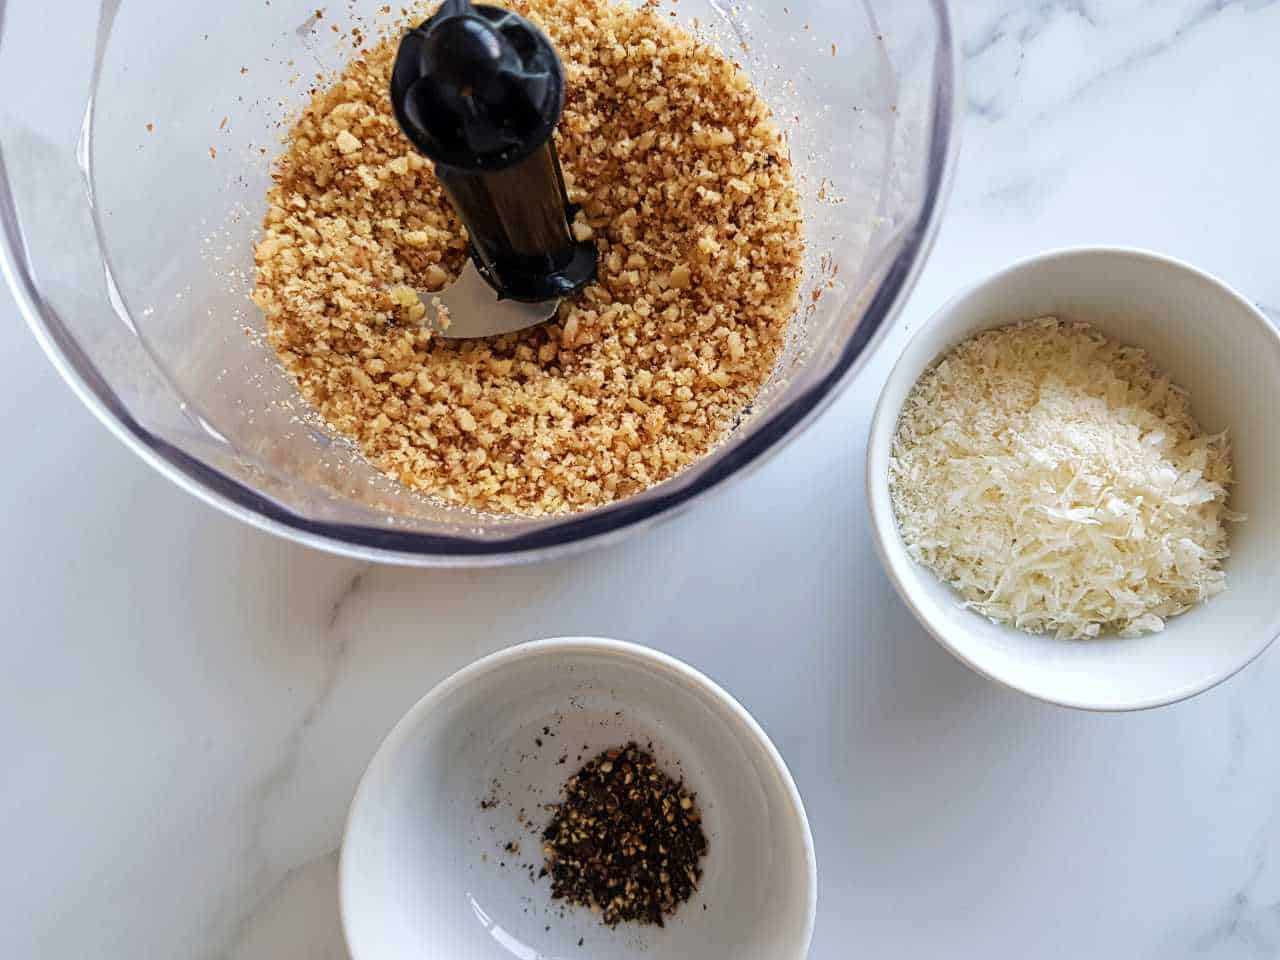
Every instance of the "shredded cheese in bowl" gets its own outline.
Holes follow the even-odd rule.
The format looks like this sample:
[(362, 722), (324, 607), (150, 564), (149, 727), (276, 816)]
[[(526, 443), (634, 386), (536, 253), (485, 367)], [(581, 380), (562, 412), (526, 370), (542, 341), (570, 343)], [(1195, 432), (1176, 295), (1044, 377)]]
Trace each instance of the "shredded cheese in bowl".
[(1162, 630), (1167, 620), (1224, 589), (1223, 559), (1229, 554), (1226, 522), (1245, 519), (1226, 508), (1233, 471), (1226, 434), (1204, 435), (1191, 414), (1187, 394), (1155, 370), (1143, 349), (1112, 343), (1089, 325), (1044, 317), (981, 333), (953, 349), (920, 378), (904, 405), (890, 457), (889, 482), (896, 518), (909, 555), (956, 589), (969, 606), (994, 621), (1063, 638), (1088, 638), (1111, 632), (1132, 636)]

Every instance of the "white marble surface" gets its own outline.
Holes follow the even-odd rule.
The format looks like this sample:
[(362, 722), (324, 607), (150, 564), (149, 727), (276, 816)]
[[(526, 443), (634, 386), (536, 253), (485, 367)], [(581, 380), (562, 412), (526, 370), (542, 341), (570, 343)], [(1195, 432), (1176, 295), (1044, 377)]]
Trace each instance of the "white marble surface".
[(0, 333), (0, 412), (8, 434), (6, 468), (0, 476), (0, 839), (0, 957), (159, 957), (297, 960), (345, 959), (335, 908), (336, 844), (355, 781), (387, 727), (439, 678), (481, 654), (532, 636), (591, 632), (647, 642), (691, 661), (736, 693), (770, 732), (790, 764), (812, 815), (822, 891), (813, 957), (1267, 958), (1280, 955), (1280, 650), (1222, 686), (1186, 704), (1136, 716), (1092, 716), (1039, 705), (975, 677), (936, 646), (891, 595), (867, 536), (860, 471), (865, 433), (877, 389), (906, 332), (959, 286), (1022, 255), (1062, 244), (1109, 242), (1153, 247), (1214, 271), (1263, 305), (1280, 305), (1276, 247), (1280, 3), (1189, 0), (966, 0), (961, 7), (969, 106), (960, 173), (941, 238), (897, 332), (864, 376), (815, 427), (754, 476), (652, 535), (577, 559), (503, 572), (378, 570), (290, 546), (237, 524), (179, 492), (124, 450), (72, 399), (9, 306)]

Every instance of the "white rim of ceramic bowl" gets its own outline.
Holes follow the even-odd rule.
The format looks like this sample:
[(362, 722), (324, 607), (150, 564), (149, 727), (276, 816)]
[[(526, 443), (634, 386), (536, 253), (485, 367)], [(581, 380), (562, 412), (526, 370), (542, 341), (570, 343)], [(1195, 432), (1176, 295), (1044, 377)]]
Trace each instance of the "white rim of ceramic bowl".
[(1238, 302), (1271, 339), (1280, 353), (1280, 332), (1257, 307), (1227, 282), (1182, 260), (1141, 248), (1102, 245), (1058, 248), (1024, 258), (969, 285), (946, 301), (909, 339), (885, 381), (871, 423), (867, 444), (865, 474), (866, 497), (876, 550), (894, 588), (916, 619), (944, 649), (979, 675), (1033, 699), (1060, 706), (1099, 713), (1137, 712), (1181, 702), (1216, 687), (1249, 666), (1280, 636), (1280, 609), (1247, 657), (1201, 682), (1162, 696), (1109, 705), (1057, 697), (1026, 689), (979, 666), (939, 628), (906, 588), (903, 569), (914, 562), (905, 554), (888, 494), (888, 455), (901, 411), (886, 409), (889, 387), (905, 378), (904, 359), (916, 342), (977, 291), (1013, 273), (1050, 261), (1100, 255), (1145, 260), (1183, 271), (1217, 288), (1220, 292)]
[(659, 667), (695, 692), (703, 694), (739, 724), (762, 747), (782, 781), (793, 814), (801, 828), (806, 868), (806, 911), (802, 949), (794, 960), (804, 960), (811, 944), (816, 923), (817, 893), (816, 855), (810, 826), (800, 794), (786, 763), (766, 732), (740, 703), (714, 681), (691, 666), (667, 654), (638, 644), (606, 638), (586, 637), (558, 637), (520, 643), (475, 660), (436, 685), (400, 718), (383, 740), (358, 783), (344, 826), (339, 865), (339, 911), (345, 944), (355, 960), (360, 960), (352, 943), (347, 908), (349, 886), (354, 882), (348, 872), (346, 848), (353, 819), (366, 801), (372, 779), (392, 763), (409, 738), (418, 721), (447, 696), (485, 674), (519, 660), (551, 654), (602, 653)]

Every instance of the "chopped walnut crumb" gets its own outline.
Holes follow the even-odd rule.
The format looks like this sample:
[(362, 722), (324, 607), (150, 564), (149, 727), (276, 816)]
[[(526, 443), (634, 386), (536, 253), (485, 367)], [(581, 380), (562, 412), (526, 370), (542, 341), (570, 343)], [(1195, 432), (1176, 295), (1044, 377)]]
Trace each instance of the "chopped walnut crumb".
[(362, 146), (362, 142), (350, 133), (349, 130), (343, 129), (338, 134), (336, 140), (336, 145), (340, 153), (344, 155), (350, 155), (360, 150)]
[(334, 430), (354, 438), (374, 465), (399, 481), (448, 501), (492, 511), (540, 515), (597, 507), (667, 479), (712, 449), (752, 401), (778, 357), (796, 301), (803, 251), (802, 224), (788, 150), (766, 107), (737, 66), (660, 15), (654, 2), (635, 9), (613, 0), (517, 0), (509, 5), (545, 30), (563, 58), (567, 102), (556, 139), (570, 199), (582, 208), (573, 225), (574, 237), (594, 240), (600, 252), (599, 277), (540, 327), (484, 341), (433, 340), (431, 330), (448, 326), (447, 310), (421, 299), (454, 279), (467, 257), (467, 240), (426, 159), (414, 152), (396, 125), (387, 91), (397, 37), (363, 50), (332, 85), (316, 94), (290, 132), (268, 198), (253, 294), (281, 362)]

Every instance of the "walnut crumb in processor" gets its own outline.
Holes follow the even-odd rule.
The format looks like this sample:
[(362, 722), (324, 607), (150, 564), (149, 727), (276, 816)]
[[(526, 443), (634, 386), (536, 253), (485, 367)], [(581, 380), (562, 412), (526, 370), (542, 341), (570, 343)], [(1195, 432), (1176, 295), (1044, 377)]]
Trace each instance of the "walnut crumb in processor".
[(387, 87), (399, 37), (390, 37), (358, 57), (329, 88), (317, 93), (291, 130), (276, 168), (256, 261), (254, 300), (265, 314), (270, 342), (303, 395), (335, 430), (355, 440), (373, 465), (411, 487), (454, 503), (497, 512), (542, 515), (597, 507), (665, 480), (710, 451), (752, 401), (777, 360), (796, 301), (803, 256), (802, 223), (788, 149), (767, 108), (740, 68), (662, 16), (653, 1), (635, 10), (615, 0), (519, 0), (508, 5), (546, 31), (564, 63), (567, 92), (556, 141), (571, 201), (582, 206), (572, 232), (599, 247), (599, 277), (542, 326), (486, 341), (433, 339), (423, 317), (444, 312), (429, 294), (452, 282), (467, 256), (467, 240), (428, 163), (403, 137), (392, 114)]

